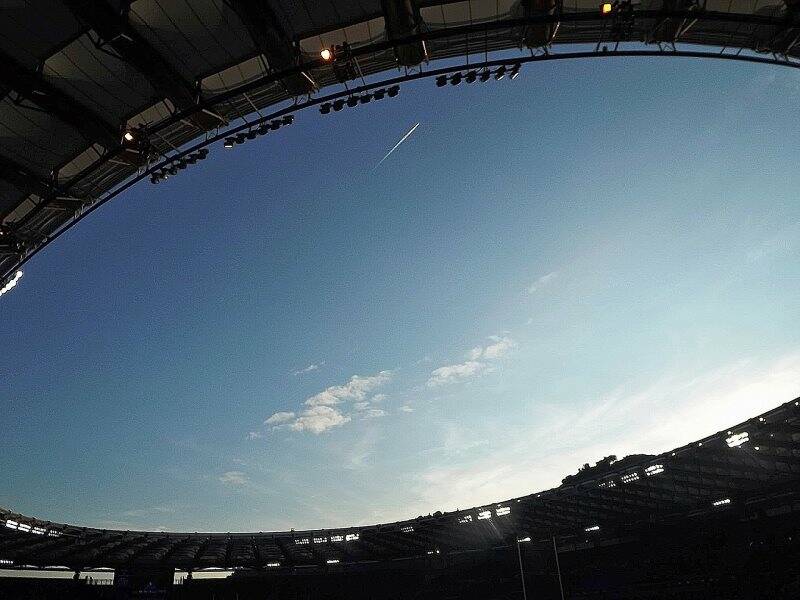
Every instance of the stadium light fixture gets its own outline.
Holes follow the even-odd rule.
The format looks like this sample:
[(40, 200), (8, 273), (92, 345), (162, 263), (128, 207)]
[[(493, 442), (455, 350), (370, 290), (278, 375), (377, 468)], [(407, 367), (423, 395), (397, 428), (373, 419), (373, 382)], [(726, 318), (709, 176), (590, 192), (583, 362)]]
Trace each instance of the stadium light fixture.
[(745, 431), (735, 434), (730, 435), (726, 440), (727, 445), (732, 448), (740, 446), (749, 441), (749, 433)]
[(274, 568), (280, 567), (280, 563), (278, 562), (271, 562), (266, 564), (267, 567)]
[(321, 104), (319, 109), (320, 113), (326, 115), (326, 114), (330, 114), (332, 105), (331, 104), (331, 103), (326, 102), (326, 103)]
[(460, 72), (452, 75), (450, 79), (450, 84), (454, 86), (459, 85), (461, 82), (462, 78), (462, 74)]
[(598, 525), (594, 525), (584, 528), (584, 531), (588, 533), (589, 532), (599, 531), (600, 530), (600, 526)]
[(442, 88), (440, 87), (444, 87), (447, 85), (448, 79), (446, 75), (441, 75), (436, 78), (436, 86)]
[(712, 505), (716, 507), (730, 504), (732, 499), (728, 498), (724, 498), (724, 499), (717, 500), (713, 502), (712, 501)]
[(12, 565), (15, 563), (11, 560), (5, 559), (0, 559), (0, 565)]
[(611, 14), (613, 10), (613, 4), (610, 2), (603, 2), (600, 7), (600, 10), (601, 14), (606, 15)]
[(361, 104), (366, 104), (372, 101), (372, 95), (368, 93), (360, 96), (359, 100)]
[(359, 103), (359, 98), (356, 96), (350, 96), (347, 100), (347, 106), (350, 107), (354, 107), (358, 105)]
[(257, 135), (258, 135), (256, 130), (249, 130), (246, 135), (247, 140), (252, 140), (256, 139)]
[(491, 71), (487, 69), (483, 71), (482, 71), (479, 76), (480, 82), (484, 83), (488, 81), (491, 77)]
[(514, 80), (518, 77), (520, 73), (521, 65), (520, 63), (516, 63), (512, 68), (512, 69), (509, 76), (510, 80)]
[(504, 506), (502, 507), (498, 507), (495, 511), (496, 515), (499, 516), (504, 516), (509, 515), (511, 511), (510, 507)]
[[(334, 111), (337, 112), (342, 110), (346, 102), (342, 99), (338, 99), (333, 102), (332, 106)], [(376, 97), (377, 99), (377, 94)]]
[(124, 140), (128, 142), (133, 142), (135, 138), (135, 137), (132, 131), (128, 130), (123, 134), (123, 136)]
[(468, 83), (474, 83), (477, 79), (477, 72), (473, 70), (474, 71), (469, 71), (465, 76), (465, 81)]
[(389, 87), (387, 91), (387, 95), (391, 98), (398, 96), (400, 90), (400, 86), (398, 85), (394, 85), (390, 87)]
[(526, 536), (526, 537), (517, 539), (517, 543), (527, 543), (531, 542), (531, 540), (530, 536)]
[(245, 142), (247, 134), (242, 132), (243, 133), (239, 133), (235, 136), (235, 140), (237, 144), (241, 144)]
[(656, 465), (651, 465), (645, 468), (645, 475), (649, 477), (665, 472), (664, 466), (661, 464), (654, 464)]
[(329, 559), (325, 562), (328, 564), (338, 564), (340, 561), (337, 559)]
[(412, 533), (415, 531), (414, 530), (413, 526), (409, 526), (404, 526), (400, 528), (400, 531), (404, 533)]
[(292, 125), (294, 122), (294, 115), (290, 114), (286, 115), (281, 119), (282, 125)]
[(233, 148), (235, 144), (235, 138), (233, 137), (226, 137), (224, 141), (224, 148), (229, 149)]
[(386, 90), (382, 88), (374, 91), (374, 96), (375, 100), (383, 100), (386, 94)]
[(491, 519), (492, 515), (490, 510), (483, 510), (485, 511), (480, 511), (478, 514), (478, 520), (482, 520)]
[(494, 77), (496, 81), (502, 80), (505, 76), (506, 68), (503, 64), (496, 71)]
[(320, 55), (323, 60), (327, 62), (331, 61), (333, 58), (333, 53), (329, 48), (325, 48), (321, 50)]
[(18, 283), (24, 274), (22, 270), (17, 270), (12, 277), (8, 279), (0, 289), (0, 296), (1, 296), (13, 289)]

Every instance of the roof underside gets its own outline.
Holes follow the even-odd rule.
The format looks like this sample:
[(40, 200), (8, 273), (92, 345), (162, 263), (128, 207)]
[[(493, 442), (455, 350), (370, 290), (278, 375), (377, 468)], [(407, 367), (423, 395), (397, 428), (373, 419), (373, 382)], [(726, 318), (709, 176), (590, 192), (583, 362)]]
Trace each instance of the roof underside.
[(230, 568), (311, 567), (337, 560), (344, 564), (473, 551), (514, 544), (517, 539), (548, 540), (556, 534), (562, 546), (575, 548), (615, 543), (635, 536), (649, 525), (719, 518), (741, 521), (800, 513), (800, 400), (795, 400), (722, 432), (658, 456), (641, 456), (615, 463), (606, 468), (583, 471), (558, 488), (473, 509), (418, 518), (397, 523), (330, 530), (244, 533), (177, 533), (114, 531), (65, 525), (35, 519), (0, 509), (0, 560), (13, 561), (13, 566), (92, 568), (160, 567), (181, 569)]
[[(424, 0), (19, 0), (0, 6), (0, 276), (7, 273), (115, 187), (147, 166), (120, 159), (121, 132), (127, 127), (145, 125), (154, 152), (162, 156), (206, 135), (217, 122), (197, 118), (203, 108), (231, 123), (260, 109), (309, 95), (343, 88), (331, 65), (319, 60), (320, 49), (347, 41), (356, 55), (360, 72), (366, 76), (398, 68), (424, 70), (436, 59), (508, 49), (558, 53), (558, 45), (581, 44), (598, 49), (632, 43), (687, 47), (716, 46), (724, 52), (757, 51), (789, 61), (797, 55), (794, 3), (778, 0), (647, 0), (603, 18), (595, 0), (468, 0), (437, 2)], [(425, 41), (426, 60), (417, 66), (399, 46), (413, 39), (412, 45)]]

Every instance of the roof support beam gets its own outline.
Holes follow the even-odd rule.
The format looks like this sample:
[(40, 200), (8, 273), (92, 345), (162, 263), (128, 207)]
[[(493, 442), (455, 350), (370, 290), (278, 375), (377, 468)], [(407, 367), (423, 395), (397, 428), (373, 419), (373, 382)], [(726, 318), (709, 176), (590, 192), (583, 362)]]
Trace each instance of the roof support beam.
[(11, 159), (0, 155), (0, 178), (18, 188), (22, 191), (35, 194), (42, 198), (46, 197), (55, 191), (53, 186), (39, 178), (28, 170)]
[[(188, 82), (154, 49), (130, 25), (127, 16), (128, 2), (123, 3), (122, 12), (118, 12), (105, 0), (65, 0), (66, 4), (77, 18), (93, 29), (120, 57), (141, 72), (159, 94), (170, 99), (179, 110), (190, 108), (197, 104), (198, 92), (194, 85)], [(222, 123), (221, 118), (206, 111), (201, 111), (189, 119), (196, 125), (206, 130), (211, 129)]]
[[(401, 39), (422, 33), (422, 20), (416, 0), (381, 0), (382, 9), (386, 25), (387, 36), (390, 40)], [(424, 40), (404, 44), (394, 47), (395, 56), (399, 64), (408, 67), (416, 66), (427, 59), (427, 50)]]
[(108, 122), (92, 109), (82, 104), (47, 81), (40, 72), (32, 71), (22, 66), (7, 54), (0, 52), (0, 84), (10, 88), (22, 99), (36, 105), (40, 109), (51, 114), (63, 122), (76, 129), (83, 137), (92, 142), (98, 142), (107, 148), (119, 143), (118, 132), (115, 126)]
[[(257, 47), (267, 58), (270, 68), (274, 71), (281, 71), (286, 70), (297, 65), (297, 54), (291, 40), (283, 28), (277, 17), (266, 2), (255, 0), (226, 0), (227, 4), (237, 13), (244, 23)], [(281, 79), (289, 94), (296, 96), (310, 93), (316, 90), (316, 84), (307, 72), (303, 71)]]

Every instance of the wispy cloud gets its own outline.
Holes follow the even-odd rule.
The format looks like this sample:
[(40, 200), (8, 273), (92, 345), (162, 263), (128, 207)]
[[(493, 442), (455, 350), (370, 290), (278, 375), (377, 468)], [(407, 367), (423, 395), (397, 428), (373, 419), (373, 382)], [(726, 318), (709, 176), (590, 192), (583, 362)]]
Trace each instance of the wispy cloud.
[(279, 411), (270, 416), (269, 418), (264, 421), (264, 424), (268, 426), (281, 425), (287, 423), (291, 421), (295, 418), (295, 412)]
[(467, 361), (460, 363), (442, 366), (432, 371), (427, 382), (427, 387), (435, 387), (469, 380), (493, 370), (492, 362), (504, 357), (511, 350), (516, 346), (516, 342), (508, 336), (489, 336), (490, 343), (485, 346), (481, 345), (473, 347), (467, 354)]
[(293, 371), (292, 374), (294, 376), (298, 376), (306, 374), (315, 371), (319, 369), (325, 365), (325, 361), (322, 361), (318, 363), (312, 363), (301, 369)]
[(453, 383), (470, 379), (484, 372), (488, 367), (485, 363), (473, 360), (470, 360), (465, 362), (457, 364), (443, 366), (433, 370), (426, 384), (430, 387), (434, 387)]
[(338, 404), (346, 400), (363, 400), (369, 392), (391, 380), (392, 371), (382, 371), (377, 374), (370, 376), (364, 376), (354, 375), (345, 385), (332, 386), (307, 399), (304, 403), (309, 406), (330, 406)]
[[(416, 475), (417, 482), (412, 491), (419, 503), (408, 503), (409, 513), (434, 509), (448, 510), (487, 503), (557, 486), (565, 475), (575, 472), (582, 463), (595, 461), (609, 454), (661, 453), (729, 427), (800, 395), (800, 353), (793, 353), (770, 360), (742, 359), (688, 378), (683, 371), (669, 374), (638, 388), (622, 385), (602, 396), (591, 407), (556, 404), (548, 407), (535, 429), (523, 426), (505, 429), (502, 444), (490, 444), (486, 452), (469, 452), (469, 447), (443, 448), (439, 460), (427, 459), (428, 466)], [(462, 433), (444, 430), (445, 446), (471, 439)]]
[(218, 481), (224, 485), (231, 487), (239, 487), (247, 485), (249, 483), (249, 479), (246, 474), (240, 471), (227, 471), (218, 477)]
[(403, 405), (399, 408), (399, 412), (410, 413), (414, 412), (414, 408), (408, 405)]
[(350, 421), (352, 417), (344, 415), (336, 409), (329, 406), (320, 405), (318, 406), (313, 406), (303, 411), (288, 427), (293, 431), (308, 431), (315, 434), (319, 434), (344, 424)]
[(541, 276), (526, 288), (526, 292), (531, 295), (532, 295), (549, 285), (552, 281), (558, 277), (558, 272), (554, 271)]
[[(384, 410), (371, 408), (371, 403), (381, 401), (387, 397), (385, 394), (375, 394), (368, 400), (368, 394), (392, 380), (392, 371), (385, 370), (369, 376), (353, 375), (346, 383), (329, 387), (322, 391), (307, 398), (304, 402), (304, 408), (298, 412), (288, 411), (276, 412), (264, 421), (264, 425), (273, 429), (286, 429), (299, 432), (307, 431), (312, 433), (319, 434), (349, 422), (353, 419), (348, 411), (337, 407), (345, 402), (353, 402), (351, 409), (359, 412), (362, 418), (372, 418), (386, 414)], [(247, 437), (254, 439), (260, 436), (259, 432), (251, 432)]]

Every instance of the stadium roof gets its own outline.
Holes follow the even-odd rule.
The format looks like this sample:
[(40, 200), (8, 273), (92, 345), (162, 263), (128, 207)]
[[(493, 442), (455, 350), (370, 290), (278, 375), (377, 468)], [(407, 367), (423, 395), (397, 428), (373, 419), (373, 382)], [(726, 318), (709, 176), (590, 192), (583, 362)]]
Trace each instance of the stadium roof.
[[(572, 57), (644, 54), (708, 56), (797, 66), (798, 2), (767, 0), (751, 2), (724, 0), (656, 0), (600, 2), (596, 0), (469, 0), (438, 2), (427, 0), (191, 0), (20, 0), (0, 7), (0, 236), (0, 281), (71, 225), (136, 180), (202, 146), (261, 122), (261, 110), (276, 111), (265, 120), (300, 108), (380, 85), (380, 74), (391, 70), (392, 83), (456, 70), (452, 62), (445, 67), (437, 59), (471, 56), (472, 68)], [(320, 54), (325, 48), (335, 50), (327, 61)]]
[(396, 523), (324, 530), (244, 533), (176, 533), (105, 530), (52, 523), (0, 509), (0, 564), (9, 567), (115, 568), (160, 567), (181, 569), (311, 567), (335, 563), (350, 564), (482, 550), (558, 536), (560, 545), (575, 548), (614, 543), (631, 538), (650, 525), (663, 525), (685, 520), (722, 518), (742, 521), (800, 510), (800, 398), (729, 429), (657, 456), (640, 455), (611, 463), (608, 459), (569, 478), (558, 488), (467, 510), (439, 513)]

